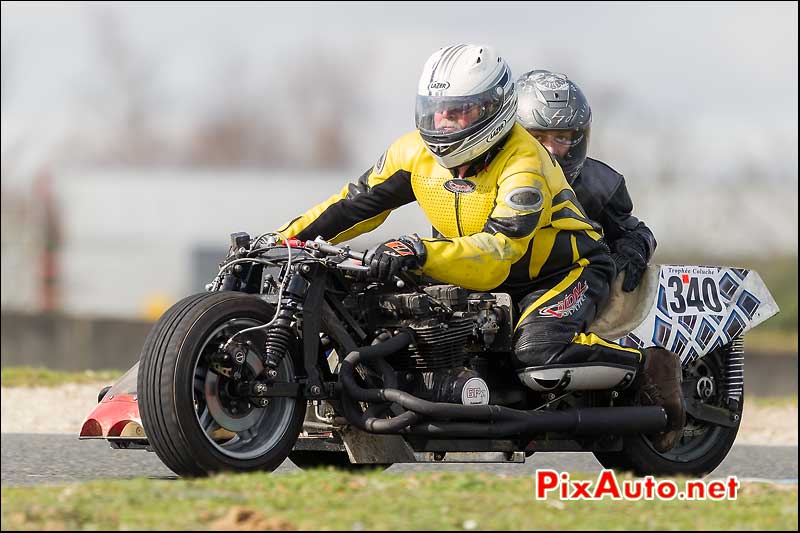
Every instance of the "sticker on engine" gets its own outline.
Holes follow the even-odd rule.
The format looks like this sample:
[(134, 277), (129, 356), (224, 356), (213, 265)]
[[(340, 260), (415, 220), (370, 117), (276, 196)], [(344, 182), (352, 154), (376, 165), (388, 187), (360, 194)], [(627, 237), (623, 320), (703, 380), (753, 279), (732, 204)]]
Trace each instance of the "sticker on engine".
[(461, 399), (463, 405), (487, 405), (489, 402), (489, 389), (485, 382), (479, 378), (469, 378), (462, 389)]
[(707, 267), (663, 266), (661, 273), (661, 285), (665, 292), (666, 304), (670, 315), (722, 315), (726, 310), (720, 295), (720, 270), (715, 267)]

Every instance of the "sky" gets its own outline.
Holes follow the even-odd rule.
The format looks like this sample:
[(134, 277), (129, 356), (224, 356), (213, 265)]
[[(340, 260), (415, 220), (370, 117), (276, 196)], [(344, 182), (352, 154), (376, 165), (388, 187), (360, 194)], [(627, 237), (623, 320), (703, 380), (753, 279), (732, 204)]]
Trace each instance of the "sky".
[[(565, 73), (581, 87), (592, 105), (593, 123), (589, 153), (623, 173), (637, 213), (656, 231), (662, 251), (693, 247), (751, 253), (754, 241), (774, 252), (797, 253), (798, 11), (797, 2), (668, 2), (483, 2), (251, 2), (69, 2), (2, 2), (2, 186), (30, 187), (33, 177), (61, 153), (54, 172), (60, 177), (74, 177), (74, 191), (82, 192), (82, 176), (114, 177), (113, 169), (74, 169), (66, 138), (102, 149), (118, 124), (120, 86), (109, 80), (109, 50), (98, 34), (114, 35), (132, 51), (137, 82), (145, 79), (149, 119), (176, 138), (189, 136), (201, 118), (248, 97), (263, 102), (257, 118), (289, 140), (292, 148), (303, 150), (308, 128), (292, 103), (306, 103), (311, 112), (334, 112), (351, 157), (345, 175), (330, 186), (330, 194), (371, 166), (393, 140), (414, 128), (414, 102), (418, 78), (426, 58), (440, 47), (465, 41), (495, 46), (517, 76), (539, 67)], [(186, 169), (123, 169), (142, 181), (137, 194), (121, 195), (120, 214), (152, 206), (147, 194), (164, 174), (188, 181)], [(266, 169), (245, 169), (266, 180), (249, 192), (293, 186), (298, 211), (308, 207), (312, 193)], [(77, 210), (90, 227), (106, 229), (95, 213), (109, 198), (83, 195), (67, 208)], [(187, 200), (175, 184), (174, 198)], [(308, 59), (323, 58), (325, 70)], [(208, 239), (225, 235), (208, 229)], [(106, 183), (120, 194), (120, 182)], [(327, 194), (314, 186), (313, 196)]]
[[(724, 180), (744, 165), (780, 167), (764, 176), (787, 175), (797, 180), (797, 3), (643, 3), (409, 2), (405, 3), (361, 2), (188, 3), (2, 2), (3, 94), (3, 153), (21, 136), (37, 138), (38, 157), (65, 131), (102, 130), (104, 102), (110, 99), (114, 88), (103, 84), (97, 35), (98, 13), (111, 13), (121, 34), (145, 63), (152, 65), (159, 120), (171, 128), (191, 128), (192, 120), (212, 107), (216, 98), (236, 98), (223, 83), (232, 63), (252, 82), (279, 85), (286, 70), (305, 68), (297, 59), (304, 52), (320, 53), (347, 72), (349, 87), (357, 97), (354, 109), (341, 120), (358, 169), (371, 163), (395, 138), (412, 129), (415, 88), (424, 59), (439, 47), (456, 42), (483, 42), (497, 47), (517, 76), (536, 67), (565, 72), (587, 93), (595, 115), (591, 155), (606, 157), (624, 173), (647, 176), (666, 150), (680, 167), (690, 160), (685, 173)], [(276, 124), (291, 137), (302, 139), (304, 129), (267, 97), (264, 105), (273, 107)], [(331, 88), (311, 70), (303, 74), (322, 100)]]

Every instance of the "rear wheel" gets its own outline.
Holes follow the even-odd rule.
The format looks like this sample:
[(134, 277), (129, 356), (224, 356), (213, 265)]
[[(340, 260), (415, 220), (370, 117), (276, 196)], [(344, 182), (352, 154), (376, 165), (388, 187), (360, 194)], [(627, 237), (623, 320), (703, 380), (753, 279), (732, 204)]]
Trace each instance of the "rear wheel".
[[(240, 471), (273, 470), (286, 459), (301, 430), (306, 401), (293, 398), (271, 398), (267, 407), (261, 407), (236, 394), (234, 375), (211, 362), (210, 356), (236, 332), (268, 322), (274, 314), (274, 308), (255, 296), (234, 292), (217, 292), (191, 296), (174, 305), (153, 327), (143, 347), (138, 377), (139, 404), (143, 423), (150, 445), (167, 467), (182, 476), (198, 476), (225, 470)], [(263, 366), (259, 349), (265, 342), (265, 331), (257, 330), (237, 336), (237, 341), (248, 341), (241, 379), (250, 379), (261, 373)], [(277, 382), (295, 382), (295, 362), (291, 353), (284, 357), (278, 369)]]
[[(735, 440), (740, 425), (744, 398), (742, 394), (733, 412), (733, 426), (727, 427), (697, 419), (687, 413), (687, 422), (678, 443), (671, 450), (662, 453), (655, 450), (649, 438), (644, 435), (634, 435), (624, 438), (622, 452), (594, 453), (599, 462), (606, 468), (634, 471), (637, 475), (705, 475), (714, 470), (726, 457)], [(725, 366), (735, 345), (731, 343), (691, 362), (683, 368), (683, 389), (685, 402), (697, 401), (710, 406), (728, 409), (725, 381)]]

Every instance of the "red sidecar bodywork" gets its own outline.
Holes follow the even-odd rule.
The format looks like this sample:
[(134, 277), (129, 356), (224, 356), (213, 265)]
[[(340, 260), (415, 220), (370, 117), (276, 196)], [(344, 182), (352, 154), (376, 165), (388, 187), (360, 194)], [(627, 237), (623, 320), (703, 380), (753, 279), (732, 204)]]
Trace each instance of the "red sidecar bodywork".
[(136, 390), (137, 384), (138, 362), (125, 373), (102, 397), (99, 402), (82, 423), (79, 439), (105, 439), (113, 448), (147, 448), (147, 439), (141, 421)]

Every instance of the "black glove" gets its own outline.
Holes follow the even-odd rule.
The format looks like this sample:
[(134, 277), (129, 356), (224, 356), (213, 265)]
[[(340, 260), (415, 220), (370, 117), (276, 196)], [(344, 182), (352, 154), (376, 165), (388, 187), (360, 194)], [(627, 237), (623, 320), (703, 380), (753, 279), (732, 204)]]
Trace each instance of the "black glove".
[(625, 276), (622, 287), (624, 292), (631, 292), (638, 286), (646, 269), (647, 265), (645, 257), (637, 243), (624, 239), (622, 239), (613, 243), (613, 247), (612, 257), (616, 265), (618, 274), (625, 271)]
[(365, 254), (364, 263), (370, 267), (369, 276), (382, 282), (389, 281), (402, 271), (408, 269), (420, 268), (424, 262), (425, 256), (425, 248), (418, 236), (410, 235), (387, 241)]

